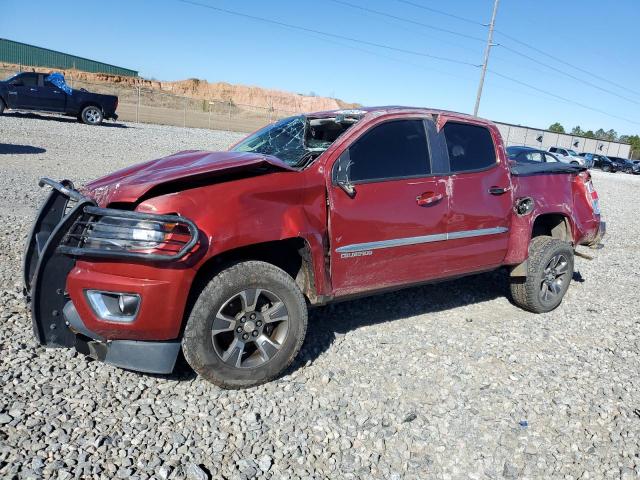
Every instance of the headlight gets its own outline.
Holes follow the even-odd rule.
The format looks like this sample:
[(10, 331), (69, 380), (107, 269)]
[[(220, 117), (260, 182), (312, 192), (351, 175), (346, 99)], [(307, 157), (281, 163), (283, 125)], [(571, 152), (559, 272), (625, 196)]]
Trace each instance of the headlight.
[(132, 219), (109, 217), (104, 217), (90, 227), (87, 233), (85, 245), (89, 248), (95, 248), (111, 250), (145, 250), (155, 248), (164, 242), (173, 230), (176, 224), (136, 220)]
[(148, 214), (140, 212), (103, 208), (88, 205), (76, 213), (76, 218), (67, 220), (71, 224), (56, 250), (74, 256), (87, 256), (99, 258), (134, 258), (150, 261), (175, 261), (190, 253), (199, 241), (198, 227), (190, 220), (179, 215)]

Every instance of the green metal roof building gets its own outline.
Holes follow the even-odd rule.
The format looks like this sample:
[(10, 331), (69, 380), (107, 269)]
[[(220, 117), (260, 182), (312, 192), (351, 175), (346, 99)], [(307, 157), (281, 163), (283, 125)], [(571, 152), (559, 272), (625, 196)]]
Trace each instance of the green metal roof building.
[(88, 72), (97, 73), (102, 73), (125, 76), (138, 76), (138, 71), (116, 66), (109, 64), (40, 47), (35, 46), (6, 39), (0, 38), (0, 62), (22, 65), (37, 67), (68, 69), (75, 69)]

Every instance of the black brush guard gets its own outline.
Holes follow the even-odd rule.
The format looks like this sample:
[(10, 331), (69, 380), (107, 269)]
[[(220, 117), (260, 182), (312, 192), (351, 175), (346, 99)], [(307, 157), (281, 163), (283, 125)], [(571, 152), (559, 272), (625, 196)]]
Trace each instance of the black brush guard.
[[(198, 242), (198, 229), (192, 221), (176, 215), (164, 215), (146, 214), (130, 211), (98, 208), (94, 200), (86, 197), (74, 189), (73, 184), (67, 180), (58, 182), (44, 177), (38, 184), (42, 187), (47, 185), (53, 188), (39, 212), (27, 241), (23, 265), (24, 291), (27, 301), (31, 303), (32, 323), (35, 337), (40, 344), (55, 347), (74, 347), (76, 335), (69, 329), (63, 316), (63, 309), (69, 298), (66, 292), (66, 280), (78, 257), (125, 259), (133, 261), (164, 262), (176, 261), (185, 256)], [(100, 218), (106, 216), (144, 221), (169, 222), (183, 225), (189, 230), (190, 240), (182, 245), (179, 250), (168, 254), (160, 254), (84, 248), (85, 230)]]

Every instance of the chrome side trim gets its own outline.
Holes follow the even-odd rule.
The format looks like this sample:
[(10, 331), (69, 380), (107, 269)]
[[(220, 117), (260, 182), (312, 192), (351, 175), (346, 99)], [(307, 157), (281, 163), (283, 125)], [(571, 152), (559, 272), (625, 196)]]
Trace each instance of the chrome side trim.
[(494, 227), (491, 228), (472, 230), (453, 232), (447, 233), (447, 240), (466, 238), (481, 236), (499, 234), (508, 232), (508, 228), (504, 227)]
[(343, 246), (336, 249), (336, 253), (348, 253), (361, 251), (381, 249), (393, 247), (404, 246), (447, 240), (447, 233), (422, 236), (410, 237), (381, 241), (362, 243)]
[(507, 227), (495, 227), (490, 228), (443, 233), (428, 235), (424, 236), (410, 237), (380, 241), (353, 244), (340, 247), (335, 250), (338, 253), (348, 253), (412, 245), (442, 241), (459, 239), (498, 234), (509, 232)]

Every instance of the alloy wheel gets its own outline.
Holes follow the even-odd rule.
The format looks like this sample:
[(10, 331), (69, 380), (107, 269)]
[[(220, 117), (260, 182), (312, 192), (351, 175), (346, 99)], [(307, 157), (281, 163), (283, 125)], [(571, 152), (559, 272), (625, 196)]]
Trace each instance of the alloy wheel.
[(85, 110), (85, 119), (90, 123), (97, 123), (100, 119), (100, 115), (101, 117), (100, 111), (96, 108), (89, 108)]
[(562, 294), (563, 288), (568, 279), (568, 261), (564, 254), (558, 254), (553, 256), (545, 268), (543, 277), (541, 282), (539, 294), (541, 301), (548, 303), (556, 300), (558, 296)]
[(214, 350), (224, 363), (237, 368), (255, 368), (268, 362), (278, 353), (286, 338), (289, 328), (289, 318), (286, 306), (282, 300), (274, 293), (265, 289), (255, 288), (251, 288), (240, 291), (225, 301), (214, 319), (211, 332)]

